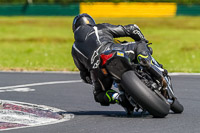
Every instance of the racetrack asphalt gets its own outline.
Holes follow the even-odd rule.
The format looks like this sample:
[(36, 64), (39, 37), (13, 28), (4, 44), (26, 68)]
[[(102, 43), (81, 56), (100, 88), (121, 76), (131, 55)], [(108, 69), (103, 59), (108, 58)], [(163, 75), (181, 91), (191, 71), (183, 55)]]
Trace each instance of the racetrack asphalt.
[[(17, 101), (48, 106), (64, 110), (69, 113), (74, 114), (74, 118), (68, 121), (55, 124), (42, 126), (24, 128), (2, 131), (6, 133), (196, 133), (200, 132), (200, 89), (199, 85), (200, 79), (200, 75), (175, 75), (171, 76), (176, 96), (183, 105), (185, 111), (181, 114), (175, 114), (171, 113), (165, 118), (154, 118), (150, 115), (141, 115), (141, 113), (136, 113), (131, 117), (127, 117), (123, 109), (118, 104), (107, 107), (101, 106), (97, 103), (95, 103), (92, 92), (92, 87), (79, 81), (80, 78), (78, 73), (46, 73), (40, 72), (36, 73), (26, 72), (28, 73), (20, 72), (0, 72), (0, 99), (3, 100)], [(16, 89), (17, 87), (13, 88), (8, 86), (16, 86), (21, 84), (23, 88), (28, 88), (33, 91), (22, 92)], [(78, 81), (73, 83), (63, 83), (59, 81)], [(36, 83), (45, 83), (37, 86)], [(48, 82), (53, 84), (44, 84)]]

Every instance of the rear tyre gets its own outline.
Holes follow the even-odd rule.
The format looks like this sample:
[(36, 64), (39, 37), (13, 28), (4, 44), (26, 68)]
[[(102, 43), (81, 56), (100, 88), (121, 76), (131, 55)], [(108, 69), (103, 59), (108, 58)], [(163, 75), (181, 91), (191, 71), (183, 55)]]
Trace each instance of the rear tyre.
[(162, 118), (169, 114), (170, 106), (169, 104), (162, 95), (159, 96), (145, 85), (136, 75), (134, 72), (135, 71), (128, 71), (124, 73), (121, 78), (121, 82), (122, 86), (125, 91), (126, 92), (131, 95), (134, 100), (145, 109), (152, 115), (155, 117)]
[(175, 97), (173, 104), (172, 102), (171, 106), (171, 110), (175, 113), (178, 113), (179, 114), (183, 112), (184, 108)]

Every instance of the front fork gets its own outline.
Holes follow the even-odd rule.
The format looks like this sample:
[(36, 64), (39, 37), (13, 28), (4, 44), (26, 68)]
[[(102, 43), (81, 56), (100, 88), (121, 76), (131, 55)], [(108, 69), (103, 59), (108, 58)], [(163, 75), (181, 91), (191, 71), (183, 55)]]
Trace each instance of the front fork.
[(165, 76), (165, 80), (167, 81), (167, 88), (166, 88), (168, 93), (168, 97), (167, 101), (171, 104), (172, 104), (175, 98), (175, 97), (171, 83), (171, 79), (170, 81), (169, 77)]
[[(167, 92), (166, 96), (167, 94), (167, 101), (171, 104), (172, 104), (175, 98), (175, 97), (171, 83), (171, 80), (168, 75), (169, 74), (165, 74), (163, 77), (166, 83), (166, 86), (164, 87), (166, 92)], [(163, 73), (166, 71), (162, 68), (161, 68), (159, 63), (152, 57), (152, 61), (157, 68)]]

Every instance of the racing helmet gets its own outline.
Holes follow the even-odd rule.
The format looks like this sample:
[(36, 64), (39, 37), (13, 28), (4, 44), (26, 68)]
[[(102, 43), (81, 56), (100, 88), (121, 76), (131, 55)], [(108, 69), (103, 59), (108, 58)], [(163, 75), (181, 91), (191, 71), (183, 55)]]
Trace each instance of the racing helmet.
[(73, 21), (72, 27), (73, 31), (73, 33), (76, 29), (77, 28), (82, 25), (91, 24), (89, 25), (94, 25), (95, 23), (94, 19), (89, 15), (85, 13), (81, 14), (80, 14), (75, 17)]

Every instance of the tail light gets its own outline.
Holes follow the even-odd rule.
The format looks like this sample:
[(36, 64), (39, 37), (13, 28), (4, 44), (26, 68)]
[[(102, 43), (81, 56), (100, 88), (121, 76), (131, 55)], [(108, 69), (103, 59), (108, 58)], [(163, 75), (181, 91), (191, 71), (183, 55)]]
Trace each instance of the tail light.
[(102, 60), (102, 65), (106, 64), (107, 60), (109, 60), (113, 55), (113, 53), (106, 55), (105, 54), (101, 54), (100, 56)]

